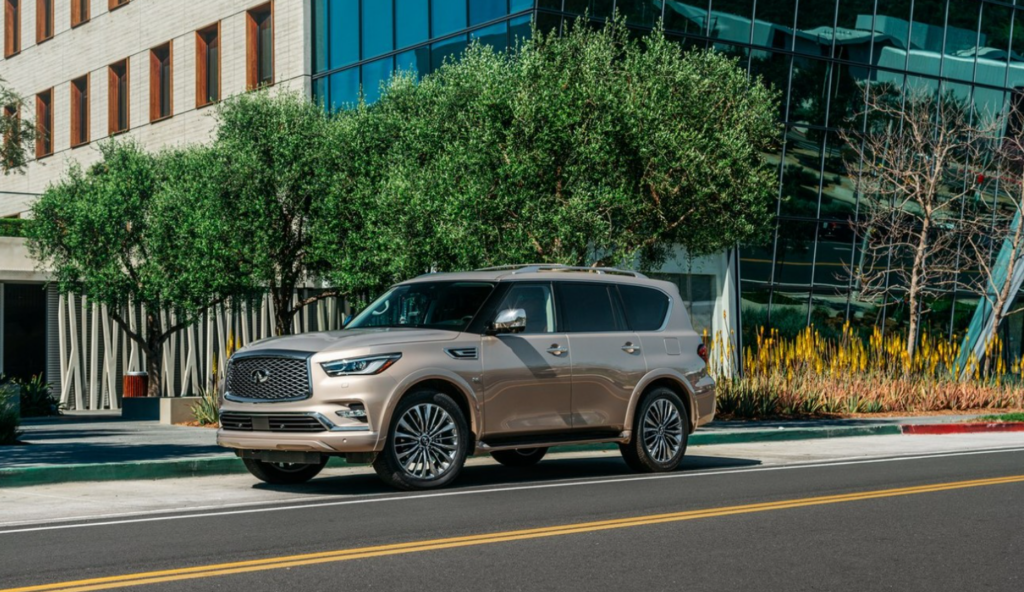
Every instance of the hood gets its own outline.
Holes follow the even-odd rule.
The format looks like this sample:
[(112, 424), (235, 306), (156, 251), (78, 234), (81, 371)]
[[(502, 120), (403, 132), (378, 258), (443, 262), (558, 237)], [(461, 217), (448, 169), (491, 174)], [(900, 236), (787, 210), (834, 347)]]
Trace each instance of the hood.
[(417, 328), (381, 328), (379, 329), (357, 329), (308, 333), (263, 339), (238, 350), (238, 353), (251, 354), (266, 350), (301, 352), (313, 354), (327, 352), (366, 348), (389, 345), (453, 340), (458, 337), (459, 332)]

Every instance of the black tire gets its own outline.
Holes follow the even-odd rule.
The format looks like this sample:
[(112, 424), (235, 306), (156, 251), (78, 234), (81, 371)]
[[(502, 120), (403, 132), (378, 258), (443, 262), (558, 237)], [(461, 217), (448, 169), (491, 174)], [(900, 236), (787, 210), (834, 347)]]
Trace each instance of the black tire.
[(242, 459), (244, 464), (250, 473), (262, 481), (273, 484), (300, 484), (308, 481), (320, 473), (328, 459), (325, 455), (319, 463), (311, 464), (275, 463), (247, 458)]
[(544, 457), (548, 449), (546, 448), (524, 448), (522, 449), (504, 450), (491, 452), (491, 456), (498, 462), (504, 466), (516, 468), (521, 468), (533, 466), (540, 462)]
[[(626, 463), (633, 471), (648, 473), (673, 471), (678, 467), (684, 456), (688, 440), (690, 425), (686, 406), (678, 395), (667, 387), (658, 387), (650, 391), (641, 399), (634, 416), (632, 438), (628, 444), (620, 444), (619, 448)], [(645, 420), (654, 406), (654, 416), (660, 411), (674, 409), (678, 417), (678, 430), (670, 412), (661, 414), (666, 417), (667, 424), (661, 433), (648, 426), (650, 439), (645, 442)], [(658, 441), (664, 443), (664, 447), (659, 447)]]
[[(461, 471), (469, 449), (471, 437), (466, 419), (458, 405), (449, 395), (433, 390), (420, 390), (407, 394), (397, 405), (391, 420), (384, 449), (375, 458), (373, 466), (379, 477), (386, 483), (396, 488), (406, 490), (419, 490), (443, 487), (455, 480)], [(442, 423), (437, 435), (426, 435), (433, 432), (428, 428), (424, 432), (415, 420), (418, 411), (422, 420), (426, 413), (436, 414), (438, 408), (445, 413), (437, 416)], [(418, 430), (423, 431), (418, 439), (407, 436)], [(408, 423), (402, 423), (406, 413), (412, 413)], [(430, 458), (429, 462), (415, 462), (416, 458), (425, 459)], [(431, 420), (425, 419), (425, 423), (429, 425)], [(429, 441), (422, 439), (425, 434)]]

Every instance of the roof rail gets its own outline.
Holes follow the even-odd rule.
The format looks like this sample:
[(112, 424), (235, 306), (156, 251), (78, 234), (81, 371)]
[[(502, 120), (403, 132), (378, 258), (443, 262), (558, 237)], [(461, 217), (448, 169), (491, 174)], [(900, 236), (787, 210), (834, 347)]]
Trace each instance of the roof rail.
[(605, 267), (573, 266), (561, 265), (535, 265), (533, 266), (527, 266), (513, 271), (514, 274), (525, 273), (548, 272), (566, 272), (589, 273), (603, 275), (618, 275), (645, 279), (647, 276), (635, 271), (615, 268)]
[(561, 264), (528, 263), (530, 264), (514, 264), (497, 266), (493, 266), (475, 269), (474, 271), (509, 271), (516, 270), (528, 267), (557, 266)]

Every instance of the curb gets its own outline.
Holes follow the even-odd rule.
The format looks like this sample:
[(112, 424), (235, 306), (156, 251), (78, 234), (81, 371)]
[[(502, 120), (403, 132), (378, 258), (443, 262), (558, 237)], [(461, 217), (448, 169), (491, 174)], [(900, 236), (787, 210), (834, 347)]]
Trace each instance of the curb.
[[(245, 467), (235, 455), (224, 455), (186, 459), (46, 466), (0, 469), (0, 488), (72, 482), (123, 480), (159, 479), (246, 473)], [(711, 432), (698, 432), (689, 437), (689, 446), (710, 445), (880, 435), (897, 435), (903, 433), (899, 425), (879, 425), (875, 426), (808, 428), (787, 428), (719, 433)], [(617, 450), (617, 444), (593, 444), (589, 445), (557, 447), (551, 449), (552, 453), (606, 450)], [(347, 466), (343, 458), (331, 458), (328, 467)]]
[(972, 433), (1024, 432), (1024, 422), (1007, 422), (1003, 423), (975, 423), (906, 425), (902, 425), (902, 433), (914, 435), (936, 435)]

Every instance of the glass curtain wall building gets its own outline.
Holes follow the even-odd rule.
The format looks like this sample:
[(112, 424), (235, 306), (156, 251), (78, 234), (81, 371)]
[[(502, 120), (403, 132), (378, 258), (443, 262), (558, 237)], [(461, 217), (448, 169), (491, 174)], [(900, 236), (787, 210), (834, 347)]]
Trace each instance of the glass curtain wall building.
[[(977, 113), (1001, 113), (1024, 86), (1024, 0), (326, 0), (315, 1), (314, 95), (334, 109), (357, 100), (360, 84), (370, 102), (378, 96), (378, 84), (397, 67), (427, 73), (478, 37), (501, 50), (528, 33), (531, 18), (541, 30), (560, 29), (586, 11), (594, 20), (603, 20), (618, 10), (639, 34), (663, 19), (667, 33), (686, 47), (715, 49), (738, 58), (741, 66), (781, 90), (779, 151), (767, 157), (779, 168), (776, 230), (766, 243), (740, 246), (738, 267), (716, 272), (737, 275), (723, 284), (743, 318), (743, 334), (768, 324), (790, 334), (811, 323), (826, 333), (835, 332), (847, 321), (856, 327), (899, 328), (907, 319), (899, 301), (882, 307), (860, 301), (846, 269), (858, 263), (859, 245), (849, 223), (861, 214), (863, 198), (845, 165), (851, 153), (840, 138), (839, 130), (861, 128), (862, 89), (880, 84), (956, 98), (974, 106)], [(935, 335), (962, 335), (978, 305), (978, 297), (953, 291), (931, 303), (924, 329)], [(1023, 328), (1018, 314), (1003, 328), (1005, 340), (1018, 351)], [(999, 186), (985, 188), (986, 196), (998, 200)]]

